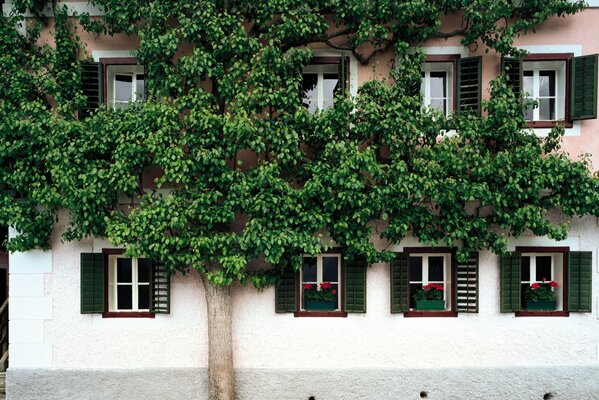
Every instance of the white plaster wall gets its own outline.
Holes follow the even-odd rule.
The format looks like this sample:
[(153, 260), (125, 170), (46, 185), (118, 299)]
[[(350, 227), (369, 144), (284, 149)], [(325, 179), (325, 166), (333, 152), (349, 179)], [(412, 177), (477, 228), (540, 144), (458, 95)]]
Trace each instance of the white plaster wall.
[[(234, 355), (236, 368), (267, 368), (310, 369), (486, 367), (538, 366), (598, 366), (599, 324), (597, 309), (590, 313), (571, 313), (569, 317), (517, 317), (499, 312), (499, 257), (483, 251), (480, 258), (480, 309), (478, 314), (461, 314), (456, 318), (407, 318), (389, 312), (389, 267), (385, 264), (373, 265), (368, 271), (368, 312), (364, 314), (351, 314), (346, 318), (296, 318), (291, 314), (276, 314), (274, 308), (274, 288), (260, 293), (250, 287), (235, 286), (234, 291)], [(61, 244), (57, 238), (53, 244), (52, 271), (45, 283), (47, 292), (52, 298), (52, 319), (44, 322), (44, 343), (52, 345), (52, 368), (102, 368), (207, 367), (206, 311), (201, 282), (196, 274), (175, 277), (172, 282), (171, 315), (157, 315), (155, 319), (104, 319), (99, 315), (81, 315), (79, 308), (79, 252), (99, 251), (100, 241)], [(594, 252), (593, 292), (594, 300), (599, 301), (599, 268), (596, 257), (599, 247), (599, 230), (597, 218), (573, 219), (567, 244), (573, 250), (590, 250)], [(522, 238), (512, 244), (560, 245), (548, 240), (530, 238), (529, 242)]]

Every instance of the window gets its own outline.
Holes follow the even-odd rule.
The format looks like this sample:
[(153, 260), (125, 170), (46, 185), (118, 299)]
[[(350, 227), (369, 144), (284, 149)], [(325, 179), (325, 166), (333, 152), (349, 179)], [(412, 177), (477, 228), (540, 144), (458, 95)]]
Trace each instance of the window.
[[(523, 64), (523, 91), (525, 95), (524, 104), (528, 106), (525, 111), (525, 119), (528, 121), (561, 121), (566, 119), (566, 61), (557, 60), (559, 61), (525, 61)], [(537, 101), (537, 107), (533, 107), (533, 101)]]
[(592, 264), (592, 253), (584, 251), (570, 251), (568, 247), (516, 247), (516, 251), (504, 254), (501, 259), (501, 278), (500, 287), (501, 301), (500, 306), (501, 312), (515, 312), (517, 316), (568, 316), (570, 312), (591, 312)]
[(454, 86), (455, 82), (454, 77), (454, 62), (425, 62), (422, 73), (421, 92), (423, 99), (423, 107), (439, 111), (448, 116), (454, 111)]
[(126, 311), (149, 311), (150, 307), (150, 277), (152, 264), (150, 260), (142, 258), (126, 258), (121, 255), (111, 254), (108, 257), (108, 310), (117, 312)]
[(109, 105), (115, 108), (126, 108), (132, 102), (137, 101), (141, 101), (145, 99), (145, 82), (144, 67), (137, 65), (106, 65), (106, 86), (107, 100)]
[(343, 59), (340, 57), (315, 57), (310, 65), (305, 68), (303, 72), (302, 89), (302, 103), (307, 108), (310, 113), (314, 113), (318, 110), (325, 110), (334, 106), (334, 97), (341, 91), (345, 91), (348, 76), (349, 62), (348, 58)]
[(451, 254), (447, 253), (436, 254), (410, 254), (409, 259), (409, 308), (412, 310), (420, 310), (416, 303), (415, 295), (420, 291), (430, 289), (422, 289), (427, 285), (434, 284), (442, 289), (441, 299), (444, 303), (442, 310), (452, 310), (451, 287)]
[(323, 254), (312, 257), (304, 257), (301, 273), (302, 307), (303, 310), (325, 310), (329, 311), (340, 310), (341, 304), (341, 287), (340, 283), (341, 269), (341, 254)]

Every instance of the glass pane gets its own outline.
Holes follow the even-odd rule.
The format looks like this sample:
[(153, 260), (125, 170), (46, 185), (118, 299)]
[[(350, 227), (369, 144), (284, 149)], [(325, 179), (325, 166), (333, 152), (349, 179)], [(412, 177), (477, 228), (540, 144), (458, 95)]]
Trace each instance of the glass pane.
[(447, 97), (447, 73), (443, 71), (444, 72), (430, 72), (430, 98), (443, 98)]
[(309, 73), (307, 74), (303, 74), (302, 87), (302, 93), (303, 103), (308, 109), (312, 113), (316, 111), (318, 107), (318, 101), (317, 103), (318, 95), (317, 87), (318, 79), (318, 75), (313, 73)]
[(530, 256), (522, 256), (521, 259), (521, 281), (527, 282), (530, 281)]
[(327, 100), (326, 98), (324, 101), (323, 99), (323, 110), (325, 110), (334, 106), (334, 103), (332, 99)]
[(152, 262), (149, 259), (141, 258), (139, 259), (138, 260), (138, 282), (143, 283), (141, 282), (149, 283), (150, 281), (151, 266)]
[(524, 93), (528, 93), (530, 95), (534, 95), (534, 80), (533, 71), (524, 71), (523, 74), (523, 89)]
[(551, 120), (555, 120), (555, 108), (556, 106), (555, 99), (539, 99), (539, 117), (541, 121)]
[(433, 257), (429, 257), (428, 260), (429, 273), (428, 278), (429, 281), (444, 281), (444, 256), (435, 256)]
[(132, 263), (130, 258), (117, 258), (117, 282), (122, 283), (132, 283)]
[(145, 98), (145, 75), (137, 75), (136, 86), (136, 96), (137, 100), (144, 100)]
[(551, 270), (552, 256), (536, 256), (536, 281), (542, 281), (544, 277), (548, 281), (552, 280)]
[(339, 304), (339, 285), (337, 284), (333, 284), (332, 286), (332, 290), (335, 291), (336, 298), (334, 300), (337, 304), (338, 306)]
[(539, 71), (539, 96), (542, 97), (555, 96), (556, 92), (556, 71)]
[(524, 118), (529, 121), (532, 121), (534, 117), (534, 109), (533, 107), (534, 103), (532, 99), (528, 98), (524, 100), (524, 104), (526, 107), (524, 111)]
[(323, 282), (338, 282), (338, 257), (323, 257)]
[(446, 113), (446, 100), (444, 99), (431, 99), (429, 108), (440, 111), (440, 112), (445, 113)]
[(329, 100), (333, 99), (335, 91), (339, 83), (339, 75), (335, 73), (328, 73), (323, 75), (323, 97), (325, 100)]
[(302, 282), (316, 282), (317, 278), (317, 266), (315, 257), (303, 257)]
[(115, 75), (114, 98), (115, 101), (126, 101), (130, 100), (132, 93), (132, 87), (133, 77), (129, 75)]
[(422, 257), (410, 257), (409, 260), (409, 280), (412, 281), (422, 281), (423, 274), (422, 273)]
[(410, 284), (409, 301), (409, 308), (415, 308), (415, 302), (413, 298), (413, 296), (416, 291), (417, 290), (422, 288), (422, 284)]
[(117, 309), (122, 310), (128, 310), (132, 309), (132, 285), (118, 285), (117, 288), (117, 297), (118, 295)]
[(525, 284), (521, 284), (521, 308), (525, 310), (526, 308), (526, 304), (525, 293), (528, 288), (531, 285), (527, 283), (523, 283)]
[(139, 285), (138, 288), (138, 308), (141, 309), (149, 309), (150, 299), (150, 294), (149, 285)]

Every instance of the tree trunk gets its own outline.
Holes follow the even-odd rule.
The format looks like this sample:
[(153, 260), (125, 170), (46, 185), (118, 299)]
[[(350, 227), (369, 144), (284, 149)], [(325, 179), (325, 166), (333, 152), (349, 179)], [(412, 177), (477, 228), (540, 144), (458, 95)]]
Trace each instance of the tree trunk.
[(206, 298), (208, 318), (209, 360), (209, 400), (235, 400), (235, 386), (233, 364), (232, 337), (232, 303), (231, 290), (230, 286), (220, 287), (214, 285), (206, 279), (202, 277), (204, 283)]

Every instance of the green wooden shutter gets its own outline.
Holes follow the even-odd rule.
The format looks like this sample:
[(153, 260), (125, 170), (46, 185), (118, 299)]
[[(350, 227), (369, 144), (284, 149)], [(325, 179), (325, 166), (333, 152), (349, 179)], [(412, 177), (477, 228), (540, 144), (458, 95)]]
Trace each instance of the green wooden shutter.
[(568, 279), (567, 283), (568, 297), (568, 310), (579, 312), (591, 312), (592, 304), (592, 252), (570, 252), (568, 255)]
[(399, 313), (408, 311), (409, 305), (408, 299), (409, 293), (408, 268), (409, 254), (405, 253), (397, 253), (395, 259), (390, 262), (390, 278), (391, 286), (390, 290), (391, 298), (391, 313)]
[(468, 112), (480, 116), (481, 112), (481, 92), (482, 70), (482, 57), (475, 57), (463, 58), (458, 60), (457, 87), (457, 112), (461, 113)]
[(597, 86), (598, 64), (598, 54), (579, 57), (574, 57), (571, 61), (570, 80), (570, 89), (571, 93), (570, 106), (570, 117), (572, 120), (593, 119), (597, 118)]
[(345, 276), (345, 311), (352, 313), (366, 313), (366, 284), (367, 264), (366, 260), (362, 258), (345, 262), (344, 270)]
[(521, 307), (521, 252), (514, 252), (512, 253), (507, 253), (501, 257), (500, 292), (501, 303), (500, 308), (502, 313), (520, 311)]
[(81, 253), (81, 260), (80, 264), (81, 270), (81, 314), (103, 313), (105, 309), (104, 298), (105, 275), (104, 271), (105, 269), (104, 254), (100, 253)]
[(507, 83), (508, 87), (512, 88), (515, 95), (518, 99), (522, 94), (522, 61), (518, 59), (506, 57), (501, 59), (501, 68), (502, 72), (506, 74), (507, 79)]
[(80, 111), (80, 117), (85, 118), (89, 116), (93, 110), (96, 110), (103, 102), (103, 93), (102, 64), (94, 62), (81, 62), (81, 81), (83, 93), (87, 100), (85, 106)]
[(170, 277), (164, 264), (156, 262), (152, 262), (151, 285), (151, 289), (150, 312), (157, 314), (170, 314)]
[(478, 252), (471, 252), (468, 260), (463, 263), (457, 263), (454, 281), (456, 286), (455, 297), (455, 308), (457, 312), (478, 313), (478, 281), (479, 259)]
[(283, 273), (283, 274), (279, 283), (275, 289), (275, 312), (280, 313), (294, 312), (297, 310), (296, 303), (296, 279), (297, 273), (289, 266), (287, 266)]

